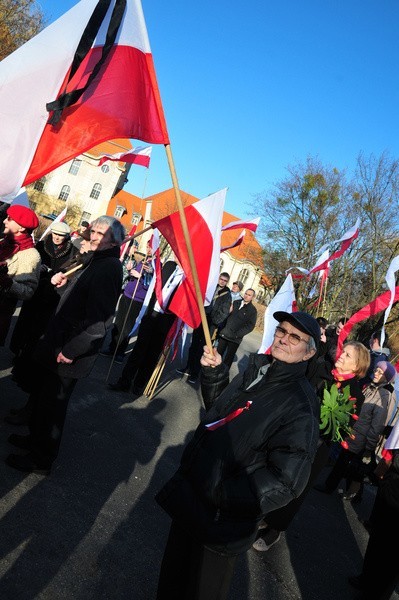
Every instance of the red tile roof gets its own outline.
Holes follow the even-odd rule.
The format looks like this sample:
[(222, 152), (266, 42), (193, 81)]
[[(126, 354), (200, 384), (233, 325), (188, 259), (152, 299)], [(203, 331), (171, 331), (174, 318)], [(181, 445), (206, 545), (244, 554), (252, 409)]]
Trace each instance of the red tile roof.
[[(145, 212), (146, 202), (150, 200), (152, 201), (151, 217), (154, 222), (178, 210), (175, 195), (174, 188), (166, 190), (142, 199), (123, 190), (119, 192), (110, 202), (108, 207), (107, 214), (114, 214), (116, 206), (119, 205), (126, 207), (127, 213), (120, 219), (128, 231), (131, 227), (132, 213), (137, 212), (144, 216)], [(263, 269), (262, 248), (251, 231), (247, 230), (244, 239), (243, 243), (239, 246), (228, 251), (234, 259), (243, 261), (247, 260)], [(234, 243), (242, 231), (241, 228), (222, 232), (222, 246), (227, 246)], [(186, 192), (180, 190), (181, 198), (184, 206), (188, 206), (200, 199)], [(227, 212), (224, 212), (222, 222), (225, 225), (230, 222), (241, 219)], [(139, 223), (138, 232), (143, 228), (143, 220)]]

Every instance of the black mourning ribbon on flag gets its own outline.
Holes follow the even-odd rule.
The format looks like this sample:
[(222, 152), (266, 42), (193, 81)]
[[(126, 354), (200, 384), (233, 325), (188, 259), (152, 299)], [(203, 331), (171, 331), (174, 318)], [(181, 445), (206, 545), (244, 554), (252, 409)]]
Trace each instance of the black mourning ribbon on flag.
[[(49, 118), (48, 123), (54, 126), (60, 121), (64, 109), (76, 103), (95, 78), (113, 46), (126, 8), (126, 0), (115, 0), (115, 4), (108, 27), (105, 43), (103, 47), (101, 56), (95, 65), (84, 87), (68, 92), (61, 93), (59, 97), (55, 100), (46, 104), (46, 108), (48, 112), (53, 112), (52, 116)], [(111, 0), (99, 0), (83, 33), (74, 56), (69, 76), (65, 86), (66, 90), (69, 83), (90, 50), (111, 4)]]

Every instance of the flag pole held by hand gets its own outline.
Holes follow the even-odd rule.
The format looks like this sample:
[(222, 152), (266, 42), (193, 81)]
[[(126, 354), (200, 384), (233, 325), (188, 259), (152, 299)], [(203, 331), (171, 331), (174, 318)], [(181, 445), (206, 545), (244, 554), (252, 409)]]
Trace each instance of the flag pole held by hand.
[(206, 343), (211, 353), (213, 352), (211, 339), (202, 296), (199, 281), (196, 265), (193, 252), (185, 214), (183, 204), (181, 199), (179, 186), (173, 160), (170, 144), (166, 144), (165, 147), (167, 158), (171, 174), (177, 204), (184, 237), (187, 249), (188, 256), (194, 284), (195, 288), (196, 297), (200, 314)]

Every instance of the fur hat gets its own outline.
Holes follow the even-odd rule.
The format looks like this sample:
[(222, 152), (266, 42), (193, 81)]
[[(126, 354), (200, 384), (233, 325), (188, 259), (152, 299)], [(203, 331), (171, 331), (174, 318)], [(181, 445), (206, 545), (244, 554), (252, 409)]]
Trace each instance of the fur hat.
[(20, 226), (30, 230), (33, 230), (37, 228), (39, 224), (38, 218), (35, 212), (29, 208), (25, 206), (16, 204), (11, 204), (7, 211), (7, 215)]
[(384, 375), (385, 379), (388, 383), (393, 381), (395, 378), (396, 373), (395, 368), (390, 362), (386, 361), (380, 361), (375, 364), (375, 369), (379, 368), (380, 369), (384, 372)]
[(70, 228), (68, 224), (64, 222), (60, 221), (58, 222), (53, 222), (50, 227), (51, 232), (57, 234), (64, 236), (66, 236), (70, 234)]

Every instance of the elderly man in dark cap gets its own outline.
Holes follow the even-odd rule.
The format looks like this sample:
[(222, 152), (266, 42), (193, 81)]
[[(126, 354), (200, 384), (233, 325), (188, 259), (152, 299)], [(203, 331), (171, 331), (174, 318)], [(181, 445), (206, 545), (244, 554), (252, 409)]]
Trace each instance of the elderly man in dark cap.
[(0, 345), (4, 345), (9, 329), (13, 313), (19, 300), (26, 300), (32, 297), (38, 285), (40, 273), (41, 258), (34, 246), (34, 241), (31, 233), (39, 226), (39, 221), (35, 212), (26, 206), (18, 205), (11, 205), (7, 208), (2, 237), (0, 244)]
[(273, 315), (277, 323), (270, 355), (252, 354), (239, 386), (228, 386), (228, 369), (217, 352), (204, 348), (201, 377), (202, 393), (208, 411), (183, 453), (179, 470), (157, 495), (157, 502), (173, 519), (160, 573), (157, 600), (169, 598), (195, 598), (199, 600), (223, 600), (227, 598), (236, 558), (249, 549), (256, 538), (258, 527), (265, 514), (286, 504), (299, 495), (307, 484), (319, 437), (319, 402), (306, 374), (308, 362), (316, 352), (320, 339), (320, 328), (315, 319), (304, 312), (277, 312)]

